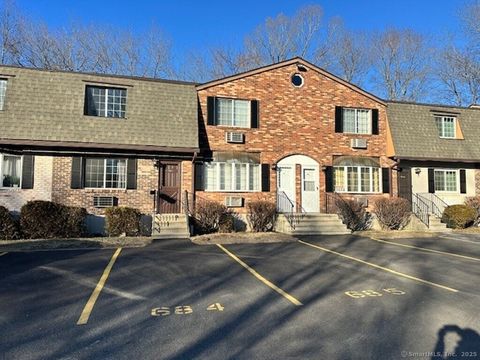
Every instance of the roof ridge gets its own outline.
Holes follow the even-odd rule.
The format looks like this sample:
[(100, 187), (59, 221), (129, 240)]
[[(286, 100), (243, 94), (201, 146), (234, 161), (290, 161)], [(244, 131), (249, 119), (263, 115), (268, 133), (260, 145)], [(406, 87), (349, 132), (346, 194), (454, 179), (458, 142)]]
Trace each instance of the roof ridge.
[(46, 72), (55, 73), (60, 73), (73, 74), (93, 76), (100, 77), (106, 77), (122, 79), (127, 79), (139, 81), (149, 81), (154, 82), (169, 83), (182, 85), (191, 85), (195, 86), (199, 83), (194, 82), (179, 80), (149, 77), (143, 76), (127, 75), (107, 73), (102, 73), (78, 71), (67, 70), (57, 69), (51, 69), (31, 67), (25, 66), (4, 64), (0, 64), (0, 69), (5, 68)]

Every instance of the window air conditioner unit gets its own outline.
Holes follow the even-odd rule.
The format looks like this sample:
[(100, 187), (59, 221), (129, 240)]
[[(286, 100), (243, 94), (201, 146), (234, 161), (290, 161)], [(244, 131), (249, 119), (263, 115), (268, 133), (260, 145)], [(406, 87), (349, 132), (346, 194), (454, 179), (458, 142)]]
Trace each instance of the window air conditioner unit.
[(366, 149), (367, 147), (367, 140), (365, 139), (351, 139), (351, 147), (355, 149)]
[(226, 142), (229, 143), (244, 143), (245, 139), (245, 137), (243, 133), (235, 132), (226, 132)]
[(97, 208), (104, 208), (108, 207), (117, 206), (118, 202), (118, 198), (111, 196), (94, 196), (93, 201), (93, 206)]
[(225, 199), (225, 205), (228, 207), (242, 207), (243, 205), (243, 199), (242, 197), (234, 196), (227, 196)]

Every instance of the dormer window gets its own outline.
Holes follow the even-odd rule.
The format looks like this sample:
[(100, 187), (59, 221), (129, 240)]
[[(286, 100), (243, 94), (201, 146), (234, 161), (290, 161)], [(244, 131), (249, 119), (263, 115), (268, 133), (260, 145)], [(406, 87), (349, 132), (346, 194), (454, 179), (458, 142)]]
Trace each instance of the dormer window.
[(85, 110), (85, 115), (94, 116), (113, 118), (125, 118), (126, 110), (126, 102), (127, 90), (122, 88), (116, 88), (86, 85)]
[(451, 116), (435, 116), (435, 121), (438, 131), (439, 137), (441, 138), (452, 139), (456, 138), (456, 118)]

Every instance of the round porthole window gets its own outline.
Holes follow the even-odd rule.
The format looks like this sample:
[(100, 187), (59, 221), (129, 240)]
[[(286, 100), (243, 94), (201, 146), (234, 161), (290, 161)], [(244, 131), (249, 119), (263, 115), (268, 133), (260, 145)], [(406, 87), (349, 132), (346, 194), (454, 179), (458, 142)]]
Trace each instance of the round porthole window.
[(292, 75), (291, 79), (292, 85), (296, 87), (300, 87), (304, 85), (304, 80), (302, 76), (300, 74), (296, 73)]

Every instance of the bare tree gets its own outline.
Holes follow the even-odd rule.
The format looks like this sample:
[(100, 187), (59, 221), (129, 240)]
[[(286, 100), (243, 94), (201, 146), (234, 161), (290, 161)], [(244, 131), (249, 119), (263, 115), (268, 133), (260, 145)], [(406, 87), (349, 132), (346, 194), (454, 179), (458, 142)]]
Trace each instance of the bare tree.
[(256, 66), (279, 62), (295, 56), (300, 56), (305, 57), (310, 56), (315, 43), (320, 35), (321, 21), (323, 15), (323, 11), (321, 7), (317, 5), (312, 5), (301, 8), (293, 17), (289, 17), (283, 14), (279, 14), (274, 18), (267, 18), (264, 24), (257, 27), (245, 40), (245, 51), (254, 62)]
[(424, 37), (420, 34), (411, 30), (400, 30), (390, 29), (383, 32), (379, 33), (373, 35), (371, 44), (373, 69), (374, 75), (373, 81), (375, 86), (380, 90), (383, 95), (392, 100), (417, 100), (424, 94), (427, 80), (430, 74), (430, 50)]
[(363, 32), (354, 32), (345, 28), (343, 21), (337, 17), (330, 22), (325, 50), (320, 53), (321, 57), (318, 61), (322, 61), (327, 64), (327, 68), (347, 81), (359, 85), (363, 83), (371, 65), (371, 58), (369, 54), (370, 45), (369, 47), (367, 34)]

